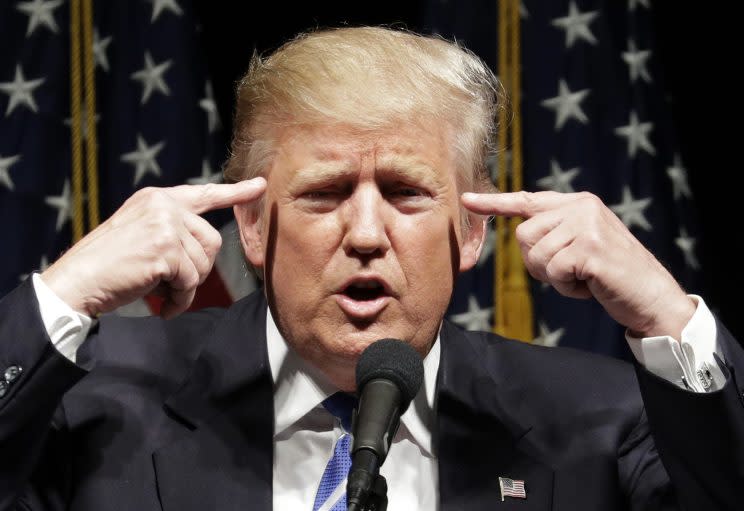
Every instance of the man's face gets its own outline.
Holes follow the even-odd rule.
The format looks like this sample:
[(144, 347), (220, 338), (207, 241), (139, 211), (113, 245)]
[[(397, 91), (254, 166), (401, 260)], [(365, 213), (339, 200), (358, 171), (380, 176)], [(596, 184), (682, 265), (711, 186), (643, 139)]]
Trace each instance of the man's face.
[(451, 145), (444, 130), (432, 124), (424, 127), (416, 124), (395, 127), (372, 134), (341, 127), (286, 128), (279, 138), (277, 154), (267, 175), (266, 205), (262, 219), (255, 219), (240, 205), (236, 211), (247, 256), (253, 265), (264, 269), (268, 295), (273, 315), (284, 337), (299, 354), (321, 370), (337, 387), (353, 390), (356, 359), (369, 344), (381, 338), (397, 338), (408, 342), (423, 355), (428, 352), (450, 299), (455, 275), (475, 265), (483, 233), (483, 222), (476, 220), (468, 233), (461, 232), (460, 204)]

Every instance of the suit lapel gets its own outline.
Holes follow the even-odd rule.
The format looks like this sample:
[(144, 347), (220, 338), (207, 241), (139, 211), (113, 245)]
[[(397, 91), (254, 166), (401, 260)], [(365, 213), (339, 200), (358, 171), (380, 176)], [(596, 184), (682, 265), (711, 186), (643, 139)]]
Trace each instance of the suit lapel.
[[(527, 419), (520, 415), (525, 397), (520, 391), (519, 382), (499, 382), (498, 371), (486, 371), (486, 365), (493, 367), (487, 358), (498, 352), (495, 346), (489, 346), (490, 353), (486, 353), (485, 346), (476, 345), (457, 328), (445, 321), (440, 335), (442, 353), (438, 378), (436, 443), (438, 448), (440, 502), (442, 511), (469, 510), (546, 510), (551, 508), (553, 480), (553, 470), (530, 456), (527, 438), (531, 428)], [(507, 497), (502, 500), (499, 477), (524, 481), (527, 499)]]
[(164, 511), (203, 511), (207, 509), (231, 510), (246, 509), (270, 511), (272, 507), (273, 421), (273, 386), (266, 349), (266, 305), (261, 296), (255, 295), (234, 305), (217, 324), (213, 337), (197, 360), (190, 376), (181, 388), (166, 400), (165, 411), (181, 425), (177, 439), (153, 453), (159, 495)]

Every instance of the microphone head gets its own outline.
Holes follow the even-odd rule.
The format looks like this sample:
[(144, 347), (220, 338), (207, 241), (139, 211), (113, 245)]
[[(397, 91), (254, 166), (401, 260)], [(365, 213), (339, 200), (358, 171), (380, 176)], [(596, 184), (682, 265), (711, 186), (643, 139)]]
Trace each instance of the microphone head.
[(366, 383), (374, 379), (386, 379), (391, 381), (401, 390), (401, 414), (405, 411), (412, 400), (418, 392), (423, 380), (423, 361), (417, 351), (408, 344), (400, 340), (394, 339), (381, 339), (368, 346), (361, 355), (357, 363), (356, 374), (357, 391), (360, 395)]

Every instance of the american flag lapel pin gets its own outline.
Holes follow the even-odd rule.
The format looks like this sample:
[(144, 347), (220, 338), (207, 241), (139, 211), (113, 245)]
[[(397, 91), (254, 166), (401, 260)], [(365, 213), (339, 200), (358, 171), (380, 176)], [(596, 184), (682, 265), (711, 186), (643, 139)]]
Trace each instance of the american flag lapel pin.
[(501, 494), (501, 500), (504, 501), (506, 496), (515, 498), (526, 499), (525, 484), (523, 480), (515, 480), (503, 477), (499, 477), (499, 482)]

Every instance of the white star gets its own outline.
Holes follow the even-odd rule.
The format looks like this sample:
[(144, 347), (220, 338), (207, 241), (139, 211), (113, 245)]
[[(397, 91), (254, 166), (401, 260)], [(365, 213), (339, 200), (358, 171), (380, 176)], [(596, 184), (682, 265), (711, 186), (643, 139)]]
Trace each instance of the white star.
[(628, 51), (622, 53), (622, 59), (628, 64), (631, 83), (635, 83), (638, 77), (642, 77), (644, 81), (648, 83), (652, 82), (652, 79), (646, 67), (647, 62), (653, 53), (649, 50), (637, 50), (633, 40), (628, 40)]
[(486, 227), (487, 231), (486, 236), (484, 243), (477, 265), (479, 267), (483, 265), (488, 259), (490, 255), (494, 252), (496, 237), (496, 230), (492, 222), (488, 222)]
[(682, 165), (681, 159), (678, 154), (675, 154), (673, 166), (667, 168), (666, 173), (672, 182), (673, 188), (673, 196), (675, 200), (682, 196), (689, 198), (693, 197), (687, 181), (687, 171)]
[(630, 11), (634, 11), (637, 3), (648, 9), (649, 5), (648, 0), (629, 0), (629, 9)]
[(556, 113), (555, 130), (558, 132), (569, 118), (573, 118), (584, 124), (588, 123), (588, 118), (581, 109), (580, 102), (590, 93), (589, 89), (585, 89), (575, 92), (571, 92), (566, 83), (562, 78), (559, 82), (558, 96), (541, 101), (541, 105), (552, 110)]
[(157, 65), (153, 62), (149, 52), (145, 52), (145, 67), (138, 71), (132, 73), (131, 78), (140, 81), (143, 86), (143, 95), (141, 100), (141, 104), (145, 104), (149, 98), (154, 89), (156, 89), (168, 97), (170, 95), (170, 91), (164, 79), (163, 75), (168, 68), (172, 65), (172, 60), (168, 60), (162, 63)]
[(99, 33), (97, 28), (95, 28), (94, 33), (93, 50), (95, 62), (95, 66), (100, 66), (104, 71), (109, 72), (109, 65), (106, 53), (106, 49), (112, 41), (112, 37), (111, 36), (100, 39)]
[(684, 255), (686, 265), (687, 265), (694, 269), (699, 269), (700, 267), (699, 263), (694, 253), (694, 247), (696, 243), (696, 239), (689, 236), (684, 228), (680, 228), (680, 233), (679, 237), (675, 239), (675, 243), (682, 251)]
[(560, 328), (551, 332), (543, 321), (539, 321), (538, 324), (540, 335), (533, 340), (532, 343), (533, 344), (549, 347), (554, 347), (558, 345), (561, 338), (565, 332), (565, 328)]
[(551, 159), (550, 165), (551, 163), (550, 175), (537, 180), (536, 183), (540, 188), (554, 190), (552, 191), (563, 193), (573, 193), (574, 189), (572, 188), (571, 181), (578, 175), (580, 171), (579, 167), (572, 168), (564, 171), (554, 159)]
[[(88, 132), (87, 113), (87, 108), (84, 102), (81, 106), (81, 133), (83, 140), (87, 139)], [(72, 129), (72, 117), (64, 119), (63, 123)], [(101, 118), (101, 115), (96, 113), (94, 116), (94, 124), (98, 125), (97, 124)]]
[(212, 133), (221, 125), (217, 108), (213, 95), (212, 85), (208, 80), (205, 87), (205, 95), (207, 96), (199, 101), (199, 106), (206, 112), (208, 123), (208, 130), (210, 134)]
[(16, 9), (29, 16), (29, 20), (26, 34), (26, 38), (33, 33), (39, 25), (43, 25), (56, 34), (59, 30), (54, 18), (53, 10), (59, 7), (63, 2), (63, 0), (30, 0), (32, 1), (20, 2), (16, 5)]
[(521, 1), (519, 7), (519, 13), (520, 19), (524, 20), (529, 19), (530, 15), (523, 1)]
[(453, 314), (450, 318), (452, 321), (462, 326), (467, 330), (490, 331), (490, 320), (492, 313), (491, 307), (481, 309), (474, 295), (469, 295), (468, 300), (468, 311), (463, 313)]
[(619, 136), (626, 137), (628, 142), (628, 154), (630, 158), (634, 158), (639, 147), (652, 155), (655, 155), (655, 149), (649, 140), (648, 136), (653, 128), (653, 123), (649, 122), (643, 123), (639, 123), (636, 111), (631, 111), (628, 125), (616, 128), (614, 131)]
[(633, 225), (637, 225), (648, 232), (653, 228), (644, 215), (644, 211), (652, 202), (652, 198), (647, 198), (634, 200), (629, 187), (627, 185), (623, 187), (623, 197), (621, 203), (611, 206), (610, 209), (618, 215), (625, 225), (630, 229)]
[(57, 209), (56, 232), (60, 231), (66, 222), (72, 218), (71, 200), (70, 191), (70, 183), (68, 178), (64, 182), (62, 194), (58, 196), (47, 196), (44, 200), (46, 204)]
[(163, 11), (167, 9), (168, 10), (174, 13), (178, 16), (182, 16), (182, 11), (180, 7), (175, 0), (150, 0), (153, 4), (153, 8), (151, 20), (151, 24), (155, 22)]
[[(48, 259), (46, 255), (42, 255), (39, 267), (39, 268), (33, 271), (39, 270), (37, 271), (42, 272), (46, 270), (49, 266), (49, 264)], [(31, 274), (32, 273), (27, 273), (25, 274), (21, 274), (19, 280), (21, 281), (25, 281)]]
[(208, 160), (204, 159), (202, 165), (202, 172), (200, 176), (192, 178), (187, 179), (188, 184), (197, 185), (199, 184), (216, 183), (220, 182), (222, 179), (222, 174), (220, 171), (214, 172), (212, 170)]
[(37, 112), (38, 108), (32, 94), (34, 90), (44, 82), (46, 78), (42, 78), (26, 81), (20, 65), (16, 65), (14, 82), (4, 82), (0, 83), (0, 91), (9, 95), (9, 100), (5, 115), (6, 117), (10, 115), (19, 103), (24, 105), (34, 112)]
[(565, 44), (570, 49), (577, 38), (582, 39), (592, 44), (596, 44), (597, 40), (591, 32), (588, 25), (598, 16), (598, 11), (594, 11), (581, 13), (576, 6), (576, 2), (572, 0), (569, 5), (569, 14), (564, 17), (554, 19), (551, 23), (554, 26), (564, 29), (566, 31)]
[(14, 188), (14, 184), (10, 177), (9, 172), (11, 166), (21, 159), (20, 155), (16, 155), (7, 157), (3, 157), (0, 153), (0, 185), (4, 185), (7, 189), (12, 191)]
[(133, 185), (136, 186), (146, 173), (151, 173), (157, 177), (161, 177), (161, 170), (156, 160), (157, 154), (161, 151), (166, 142), (160, 142), (152, 146), (148, 146), (142, 136), (138, 133), (137, 138), (137, 149), (121, 156), (120, 160), (126, 162), (133, 164), (135, 167), (135, 175)]

